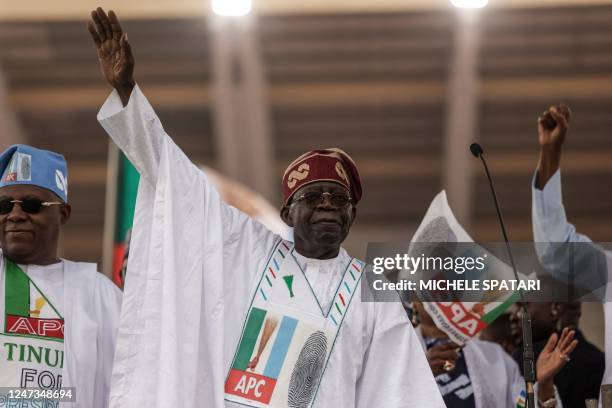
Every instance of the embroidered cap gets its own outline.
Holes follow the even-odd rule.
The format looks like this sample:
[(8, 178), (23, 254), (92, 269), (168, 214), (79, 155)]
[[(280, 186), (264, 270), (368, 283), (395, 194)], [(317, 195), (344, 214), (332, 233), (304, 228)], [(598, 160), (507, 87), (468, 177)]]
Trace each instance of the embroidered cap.
[(51, 191), (67, 203), (68, 184), (67, 183), (67, 164), (65, 158), (61, 155), (57, 153), (45, 150), (38, 149), (27, 145), (13, 145), (3, 152), (0, 156), (0, 188), (5, 186), (14, 185), (34, 185)]
[(300, 188), (306, 185), (319, 181), (330, 181), (338, 183), (346, 187), (350, 191), (354, 204), (358, 203), (362, 196), (362, 190), (360, 177), (356, 167), (355, 163), (350, 156), (340, 149), (336, 148), (329, 148), (327, 149), (313, 150), (302, 155), (292, 162), (288, 167), (284, 174), (282, 182), (284, 203), (287, 204), (295, 192)]

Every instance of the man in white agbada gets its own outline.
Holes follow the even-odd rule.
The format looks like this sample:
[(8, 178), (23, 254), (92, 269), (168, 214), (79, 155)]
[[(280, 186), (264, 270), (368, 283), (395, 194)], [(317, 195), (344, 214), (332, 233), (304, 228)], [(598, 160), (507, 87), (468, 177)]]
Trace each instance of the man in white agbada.
[[(13, 145), (0, 155), (0, 329), (0, 387), (33, 388), (48, 390), (73, 387), (77, 403), (62, 403), (58, 405), (81, 408), (103, 408), (108, 406), (113, 357), (121, 300), (120, 290), (108, 279), (96, 271), (96, 264), (71, 262), (58, 257), (58, 242), (60, 230), (70, 217), (71, 209), (68, 199), (67, 167), (64, 157), (56, 153), (24, 145)], [(56, 407), (58, 402), (51, 399), (47, 402), (13, 402), (11, 406), (41, 406)], [(1, 406), (7, 401), (0, 396)]]
[[(594, 272), (603, 274), (599, 277), (585, 276), (587, 270), (579, 270), (576, 277), (584, 281), (588, 280), (593, 284), (598, 282), (603, 284), (609, 280), (608, 276), (610, 268), (611, 253), (595, 245), (590, 245), (591, 241), (587, 236), (577, 233), (575, 227), (568, 222), (563, 204), (561, 185), (561, 176), (560, 163), (563, 144), (568, 130), (572, 112), (564, 104), (551, 107), (540, 116), (538, 122), (538, 128), (540, 152), (536, 173), (532, 182), (532, 218), (534, 239), (536, 243), (554, 243), (550, 246), (541, 244), (536, 246), (540, 262), (548, 269), (558, 274), (569, 273), (567, 257), (559, 257), (556, 243), (585, 243), (572, 248), (586, 252), (582, 255), (593, 259), (597, 258), (603, 270)], [(604, 302), (605, 330), (605, 345), (606, 367), (602, 384), (612, 384), (612, 364), (611, 359), (612, 353), (612, 302)], [(601, 296), (602, 300), (609, 293), (606, 286), (606, 293)], [(579, 261), (575, 258), (572, 263)]]
[(223, 203), (207, 178), (170, 139), (132, 77), (134, 63), (130, 47), (114, 13), (96, 9), (89, 26), (105, 78), (115, 89), (98, 114), (99, 121), (141, 174), (112, 386), (111, 407), (345, 407), (445, 407), (417, 338), (400, 304), (362, 303), (359, 282), (364, 265), (340, 247), (354, 219), (362, 187), (354, 164), (347, 154), (335, 148), (310, 152), (292, 163), (283, 179), (284, 204), (280, 215), (294, 230), (295, 244), (284, 241), (236, 209)]

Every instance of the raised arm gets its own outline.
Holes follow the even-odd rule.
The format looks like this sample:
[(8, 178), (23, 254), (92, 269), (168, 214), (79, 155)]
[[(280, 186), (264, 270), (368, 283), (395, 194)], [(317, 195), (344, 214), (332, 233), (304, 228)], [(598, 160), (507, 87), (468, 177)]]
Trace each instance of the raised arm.
[(274, 318), (267, 318), (265, 322), (264, 328), (258, 349), (256, 354), (253, 358), (248, 365), (248, 369), (255, 370), (262, 354), (268, 342), (275, 330), (278, 324), (278, 320)]
[(538, 132), (540, 148), (540, 154), (537, 169), (538, 175), (535, 182), (535, 187), (542, 190), (550, 178), (559, 170), (562, 150), (562, 146), (569, 128), (571, 117), (571, 112), (568, 106), (564, 105), (557, 105), (549, 107), (538, 119)]
[[(147, 183), (152, 190), (159, 190), (172, 183), (175, 189), (181, 187), (173, 197), (176, 201), (172, 208), (178, 208), (179, 202), (206, 208), (206, 228), (211, 231), (218, 228), (223, 230), (225, 243), (235, 245), (252, 252), (258, 250), (267, 251), (272, 245), (273, 234), (245, 214), (234, 208), (225, 204), (206, 176), (168, 136), (154, 110), (134, 81), (134, 57), (126, 35), (123, 31), (115, 13), (111, 10), (107, 15), (103, 9), (99, 8), (91, 13), (91, 20), (88, 25), (89, 31), (96, 46), (101, 69), (105, 78), (114, 90), (98, 113), (98, 120), (117, 145), (125, 154), (141, 175), (141, 187)], [(150, 205), (155, 204), (150, 196)], [(218, 211), (210, 210), (218, 207)]]
[[(562, 196), (560, 166), (563, 145), (568, 131), (571, 114), (569, 108), (563, 104), (549, 107), (538, 119), (538, 133), (540, 149), (540, 156), (532, 187), (532, 219), (534, 240), (539, 260), (542, 265), (554, 278), (575, 286), (576, 296), (596, 290), (607, 282), (607, 259), (601, 247), (594, 245), (588, 237), (577, 232), (575, 227), (567, 219)], [(580, 273), (580, 281), (576, 280), (576, 273)], [(583, 243), (569, 245), (566, 243)]]
[[(139, 172), (142, 180), (156, 184), (162, 146), (167, 142), (166, 146), (177, 151), (184, 156), (165, 132), (154, 110), (135, 83), (134, 74), (134, 57), (127, 36), (123, 31), (116, 15), (112, 10), (107, 14), (101, 7), (91, 12), (91, 18), (88, 24), (88, 29), (95, 44), (102, 74), (114, 90), (102, 107), (98, 115), (98, 120), (117, 145), (126, 155)], [(190, 177), (200, 171), (185, 158)]]

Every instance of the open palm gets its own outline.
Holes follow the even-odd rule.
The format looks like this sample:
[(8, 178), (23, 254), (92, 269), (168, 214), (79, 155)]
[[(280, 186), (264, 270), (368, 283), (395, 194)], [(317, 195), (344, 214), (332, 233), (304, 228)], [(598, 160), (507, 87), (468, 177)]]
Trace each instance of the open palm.
[(537, 359), (537, 365), (536, 369), (538, 382), (541, 383), (552, 380), (557, 373), (566, 365), (569, 360), (569, 356), (576, 346), (579, 341), (573, 340), (575, 332), (566, 328), (562, 331), (560, 339), (558, 333), (553, 333), (550, 337), (544, 348)]
[(109, 84), (119, 91), (123, 89), (131, 89), (134, 85), (134, 59), (127, 38), (127, 34), (123, 32), (116, 15), (111, 9), (107, 15), (101, 7), (91, 12), (91, 19), (88, 24), (88, 29), (96, 45), (98, 57), (101, 69), (105, 77)]

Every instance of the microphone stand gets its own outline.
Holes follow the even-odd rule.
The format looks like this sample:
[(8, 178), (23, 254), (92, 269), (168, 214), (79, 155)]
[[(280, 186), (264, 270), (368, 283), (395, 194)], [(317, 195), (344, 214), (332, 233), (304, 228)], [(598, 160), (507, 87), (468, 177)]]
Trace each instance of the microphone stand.
[[(536, 381), (536, 377), (534, 365), (534, 354), (533, 347), (531, 318), (526, 306), (523, 290), (519, 288), (519, 293), (521, 301), (521, 306), (523, 311), (522, 316), (523, 357), (523, 361), (524, 377), (526, 385), (527, 397), (527, 403), (526, 408), (536, 408), (535, 402), (534, 385)], [(498, 218), (515, 278), (518, 282), (519, 278), (509, 243), (505, 226), (498, 201), (492, 178), (489, 171), (487, 164), (484, 158), (484, 153), (482, 148), (478, 143), (473, 143), (470, 147), (471, 153), (482, 161), (488, 180), (494, 201)]]

